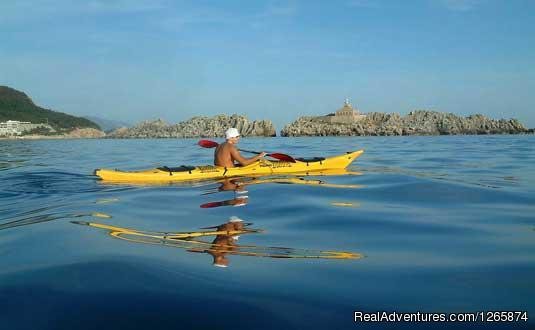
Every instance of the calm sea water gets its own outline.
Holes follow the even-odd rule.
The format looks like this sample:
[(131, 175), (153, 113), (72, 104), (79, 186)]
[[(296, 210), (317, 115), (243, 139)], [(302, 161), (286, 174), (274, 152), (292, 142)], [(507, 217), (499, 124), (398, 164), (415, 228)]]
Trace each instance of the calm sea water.
[[(445, 137), (294, 138), (244, 139), (239, 145), (245, 149), (281, 152), (297, 156), (328, 156), (362, 148), (367, 151), (349, 168), (361, 175), (304, 178), (332, 184), (288, 184), (292, 180), (254, 180), (237, 192), (221, 190), (218, 182), (153, 186), (104, 184), (91, 175), (95, 168), (145, 169), (162, 165), (211, 164), (213, 151), (197, 147), (194, 140), (102, 140), (0, 141), (0, 329), (102, 329), (203, 328), (262, 329), (469, 328), (524, 329), (535, 328), (535, 136), (451, 136)], [(439, 312), (526, 311), (530, 321), (481, 323), (354, 323), (354, 311)], [(252, 223), (243, 227), (263, 230), (241, 233), (238, 240), (226, 235), (193, 237), (171, 240), (146, 232), (167, 232), (178, 233), (229, 229), (231, 216)], [(322, 259), (326, 251), (347, 251), (363, 258), (343, 259)]]

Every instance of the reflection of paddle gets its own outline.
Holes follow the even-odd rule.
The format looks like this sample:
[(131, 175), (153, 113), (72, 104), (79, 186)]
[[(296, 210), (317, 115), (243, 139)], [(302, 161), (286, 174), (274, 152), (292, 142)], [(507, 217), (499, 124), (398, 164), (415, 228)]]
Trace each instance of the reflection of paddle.
[[(296, 163), (294, 162), (296, 162), (294, 158), (288, 155), (280, 153), (268, 153), (267, 156), (283, 161)], [(213, 148), (218, 147), (219, 143), (209, 140), (200, 140), (198, 143), (199, 146), (206, 148)], [(239, 151), (251, 153), (256, 154), (260, 154), (260, 152), (240, 149), (238, 149)]]
[(214, 202), (210, 202), (200, 205), (200, 208), (213, 208), (223, 206), (235, 206), (233, 207), (243, 206), (247, 204), (248, 202), (248, 196), (239, 196), (239, 197), (229, 200)]

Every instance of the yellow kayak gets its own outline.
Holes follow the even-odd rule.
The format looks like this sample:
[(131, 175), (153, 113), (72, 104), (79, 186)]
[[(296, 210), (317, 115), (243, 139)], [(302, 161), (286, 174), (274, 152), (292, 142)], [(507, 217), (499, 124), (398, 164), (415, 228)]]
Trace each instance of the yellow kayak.
[(167, 167), (161, 167), (152, 169), (137, 171), (126, 171), (106, 169), (95, 169), (94, 174), (103, 180), (113, 182), (147, 183), (154, 182), (170, 182), (193, 181), (227, 178), (241, 176), (257, 176), (285, 174), (321, 175), (322, 172), (328, 173), (333, 170), (344, 169), (349, 166), (352, 162), (364, 152), (364, 150), (359, 150), (341, 155), (327, 158), (317, 157), (307, 159), (305, 158), (297, 158), (295, 163), (283, 161), (274, 161), (263, 159), (247, 166), (240, 167), (228, 168), (210, 165), (202, 166), (183, 166), (171, 168)]

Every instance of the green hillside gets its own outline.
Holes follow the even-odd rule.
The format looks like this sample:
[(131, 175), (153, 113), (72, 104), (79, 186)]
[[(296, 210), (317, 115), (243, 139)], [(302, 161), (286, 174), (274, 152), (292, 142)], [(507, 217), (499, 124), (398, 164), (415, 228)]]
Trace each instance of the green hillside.
[(101, 129), (97, 124), (87, 119), (70, 115), (63, 113), (42, 108), (34, 104), (32, 100), (24, 93), (6, 86), (0, 86), (0, 123), (8, 120), (27, 121), (33, 123), (46, 123), (48, 120), (48, 124), (58, 131), (68, 131), (76, 127), (81, 128), (92, 128)]

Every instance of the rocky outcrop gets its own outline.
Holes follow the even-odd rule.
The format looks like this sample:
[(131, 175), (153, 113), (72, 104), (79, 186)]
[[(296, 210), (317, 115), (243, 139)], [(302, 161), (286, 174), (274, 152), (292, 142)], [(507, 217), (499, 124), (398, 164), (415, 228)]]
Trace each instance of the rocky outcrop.
[(517, 119), (506, 120), (502, 119), (498, 120), (490, 119), (482, 115), (472, 115), (465, 118), (449, 113), (420, 110), (414, 111), (403, 117), (396, 113), (369, 113), (362, 119), (349, 124), (337, 124), (325, 122), (321, 117), (302, 117), (289, 125), (285, 126), (281, 132), (281, 136), (370, 136), (403, 135), (445, 135), (468, 134), (509, 134), (530, 133)]
[(186, 121), (171, 125), (160, 119), (153, 121), (146, 121), (130, 128), (119, 128), (106, 135), (112, 138), (185, 138), (208, 137), (223, 137), (225, 130), (231, 127), (237, 128), (243, 136), (262, 136), (267, 137), (276, 135), (275, 129), (271, 121), (266, 120), (254, 121), (250, 121), (244, 116), (234, 114), (230, 116), (224, 115), (219, 115), (212, 117), (194, 117)]
[(100, 130), (99, 130), (92, 128), (77, 128), (68, 133), (64, 134), (65, 138), (101, 138), (106, 136), (106, 134)]

